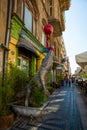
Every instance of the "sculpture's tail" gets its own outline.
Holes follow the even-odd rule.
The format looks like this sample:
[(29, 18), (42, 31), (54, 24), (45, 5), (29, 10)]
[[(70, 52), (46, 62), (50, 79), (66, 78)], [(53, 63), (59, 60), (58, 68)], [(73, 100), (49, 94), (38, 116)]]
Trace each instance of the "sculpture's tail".
[(49, 51), (44, 59), (43, 58), (42, 64), (39, 70), (38, 71), (30, 81), (28, 85), (27, 84), (27, 88), (26, 91), (27, 89), (26, 93), (25, 106), (28, 106), (28, 98), (30, 93), (30, 89), (35, 86), (37, 85), (37, 87), (39, 87), (43, 88), (46, 93), (47, 91), (45, 83), (45, 78), (47, 75), (52, 66), (53, 62), (53, 52), (54, 51), (50, 50)]

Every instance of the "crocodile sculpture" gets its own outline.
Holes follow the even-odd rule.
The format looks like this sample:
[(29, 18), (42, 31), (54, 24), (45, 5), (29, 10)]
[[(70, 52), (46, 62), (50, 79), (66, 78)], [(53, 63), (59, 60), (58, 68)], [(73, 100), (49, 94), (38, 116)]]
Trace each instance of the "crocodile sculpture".
[(26, 93), (25, 106), (28, 106), (28, 99), (30, 92), (31, 88), (33, 87), (37, 87), (43, 89), (45, 93), (49, 93), (48, 92), (46, 88), (46, 85), (45, 84), (47, 75), (50, 70), (51, 70), (53, 62), (53, 52), (52, 47), (49, 51), (48, 49), (48, 52), (45, 58), (43, 59), (42, 64), (40, 68), (34, 76), (27, 85), (26, 89)]

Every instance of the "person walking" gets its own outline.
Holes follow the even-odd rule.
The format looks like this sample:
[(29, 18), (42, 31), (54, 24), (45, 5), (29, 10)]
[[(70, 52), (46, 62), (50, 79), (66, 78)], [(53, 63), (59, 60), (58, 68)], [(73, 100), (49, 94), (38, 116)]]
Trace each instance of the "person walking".
[(69, 88), (71, 85), (71, 78), (69, 76), (68, 80)]
[(65, 81), (65, 86), (69, 85), (68, 84), (68, 78), (66, 76)]

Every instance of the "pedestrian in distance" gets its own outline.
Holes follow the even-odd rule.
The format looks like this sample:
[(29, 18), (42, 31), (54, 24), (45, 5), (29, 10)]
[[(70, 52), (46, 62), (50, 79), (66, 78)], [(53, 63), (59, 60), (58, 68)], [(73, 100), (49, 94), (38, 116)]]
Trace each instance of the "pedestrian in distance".
[(71, 78), (69, 76), (68, 82), (70, 88), (71, 85)]
[(69, 85), (68, 84), (68, 78), (66, 76), (65, 81), (65, 86)]

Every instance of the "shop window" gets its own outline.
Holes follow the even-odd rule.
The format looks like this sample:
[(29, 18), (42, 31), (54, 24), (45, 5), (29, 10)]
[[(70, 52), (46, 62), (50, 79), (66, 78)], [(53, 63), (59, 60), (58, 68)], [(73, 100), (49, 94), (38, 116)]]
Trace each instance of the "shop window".
[(27, 72), (29, 72), (29, 61), (26, 59), (22, 58), (22, 69)]
[(18, 57), (18, 68), (19, 68), (23, 70), (27, 73), (29, 73), (29, 60), (26, 59), (22, 57)]

